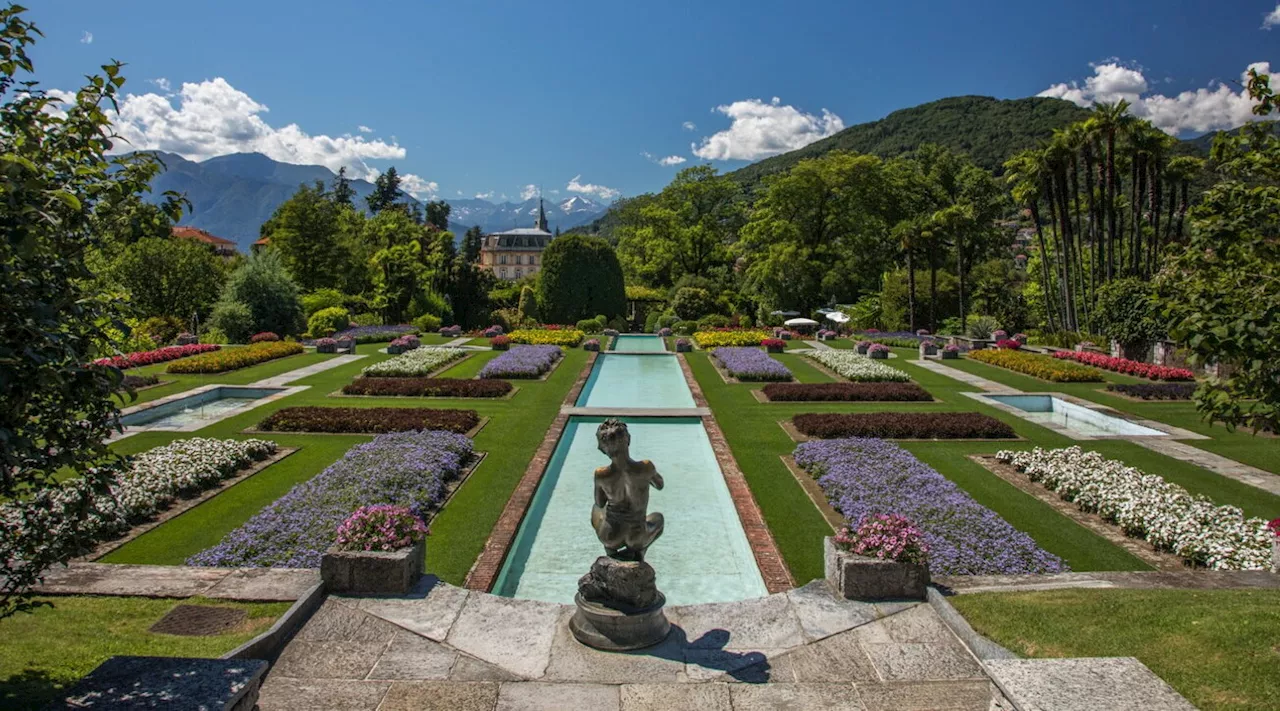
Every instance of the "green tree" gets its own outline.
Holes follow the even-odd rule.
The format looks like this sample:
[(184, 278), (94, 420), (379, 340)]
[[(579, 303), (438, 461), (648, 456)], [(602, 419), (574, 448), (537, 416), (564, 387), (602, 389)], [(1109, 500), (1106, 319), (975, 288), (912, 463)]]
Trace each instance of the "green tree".
[(112, 277), (129, 293), (131, 306), (139, 317), (174, 316), (188, 323), (195, 314), (203, 322), (208, 316), (219, 295), (226, 277), (223, 260), (213, 254), (207, 246), (197, 242), (165, 236), (161, 238), (147, 237), (122, 249), (111, 267)]
[(572, 323), (599, 315), (609, 318), (621, 316), (625, 308), (625, 291), (621, 266), (612, 247), (602, 238), (570, 233), (552, 241), (542, 254), (542, 267), (538, 282), (538, 302), (543, 320), (552, 323)]
[(683, 320), (695, 320), (714, 312), (715, 304), (713, 297), (706, 289), (691, 287), (684, 287), (676, 290), (671, 304), (672, 308), (678, 317)]
[(89, 550), (94, 496), (105, 494), (114, 478), (113, 456), (104, 442), (118, 427), (118, 409), (111, 396), (121, 385), (119, 371), (85, 364), (113, 350), (112, 332), (126, 333), (118, 299), (95, 289), (85, 254), (102, 247), (107, 237), (94, 227), (118, 219), (115, 208), (146, 192), (159, 167), (149, 155), (106, 156), (116, 139), (105, 109), (114, 106), (124, 81), (118, 62), (107, 65), (61, 107), (30, 79), (34, 69), (28, 53), (40, 31), (23, 18), (24, 8), (11, 5), (0, 9), (0, 151), (0, 191), (4, 206), (0, 228), (0, 394), (0, 499), (18, 504), (0, 529), (0, 618), (44, 604), (33, 600), (29, 591), (48, 567)]
[(521, 319), (538, 319), (538, 311), (535, 293), (532, 287), (528, 286), (523, 286), (520, 292), (518, 307), (518, 312)]
[(410, 303), (422, 287), (424, 274), (426, 270), (421, 261), (421, 245), (415, 240), (382, 249), (374, 255), (372, 262), (375, 269), (375, 303), (382, 311), (386, 323), (397, 324), (405, 321)]
[(270, 331), (282, 336), (298, 334), (304, 326), (303, 312), (298, 287), (287, 270), (278, 252), (271, 248), (252, 255), (229, 276), (219, 301), (246, 305), (251, 315), (255, 332)]
[(349, 179), (346, 177), (345, 166), (342, 166), (333, 180), (331, 189), (329, 196), (334, 203), (340, 206), (354, 207), (355, 190), (351, 188)]
[(269, 239), (271, 247), (278, 252), (284, 264), (298, 285), (306, 292), (342, 284), (352, 268), (355, 256), (351, 237), (343, 232), (350, 222), (342, 219), (343, 206), (329, 198), (322, 184), (318, 182), (312, 186), (301, 186), (295, 194), (279, 206), (263, 229), (262, 235)]
[(463, 238), (462, 249), (462, 253), (467, 263), (474, 264), (479, 262), (481, 250), (483, 245), (483, 233), (479, 225), (475, 225), (467, 230)]
[(451, 206), (446, 202), (442, 200), (433, 200), (426, 203), (425, 220), (426, 224), (432, 226), (441, 231), (447, 231), (449, 228), (449, 217), (451, 210)]
[[(1234, 368), (1226, 378), (1203, 380), (1195, 395), (1199, 411), (1207, 417), (1233, 426), (1242, 425), (1274, 430), (1280, 427), (1280, 330), (1280, 258), (1280, 154), (1280, 139), (1268, 124), (1248, 125), (1235, 135), (1219, 135), (1211, 153), (1225, 179), (1206, 193), (1202, 203), (1192, 210), (1190, 236), (1186, 249), (1175, 250), (1157, 281), (1170, 327), (1170, 336), (1190, 349), (1196, 362), (1229, 364)], [(1258, 115), (1268, 115), (1276, 109), (1276, 100), (1267, 76), (1251, 71), (1248, 89)]]
[(400, 179), (394, 166), (390, 166), (388, 170), (378, 176), (375, 180), (373, 192), (365, 198), (370, 212), (376, 215), (396, 204), (400, 198)]

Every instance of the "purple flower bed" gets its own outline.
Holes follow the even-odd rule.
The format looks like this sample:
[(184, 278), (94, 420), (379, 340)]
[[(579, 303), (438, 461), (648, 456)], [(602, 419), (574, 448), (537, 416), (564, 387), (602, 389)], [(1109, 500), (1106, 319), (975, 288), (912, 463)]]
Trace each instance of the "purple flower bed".
[[(331, 337), (337, 341), (353, 340), (357, 343), (388, 342), (406, 334), (417, 333), (418, 329), (410, 325), (377, 325), (355, 327), (334, 333)], [(302, 344), (310, 346), (315, 345), (316, 340), (303, 340)]]
[(771, 358), (757, 347), (720, 347), (712, 350), (712, 356), (716, 358), (732, 376), (740, 380), (753, 381), (788, 381), (792, 379), (792, 373), (781, 363)]
[(359, 507), (380, 504), (406, 506), (421, 519), (444, 500), (448, 482), (458, 477), (472, 450), (472, 441), (461, 435), (439, 431), (388, 433), (350, 449), (344, 457), (314, 477), (298, 485), (224, 537), (220, 543), (187, 559), (188, 566), (318, 568), (324, 551), (335, 542), (338, 527)]
[(931, 572), (944, 575), (1048, 573), (1066, 571), (1067, 567), (1060, 558), (1040, 548), (1030, 536), (1019, 531), (926, 464), (892, 442), (868, 437), (805, 442), (794, 450), (795, 462), (814, 476), (833, 507), (855, 526), (871, 515), (892, 513), (907, 518), (922, 530), (930, 551)]
[(919, 341), (929, 336), (928, 330), (921, 333), (909, 331), (865, 331), (861, 332), (855, 332), (853, 336), (864, 338), (869, 340), (882, 339), (909, 339)]
[(537, 378), (548, 371), (563, 356), (563, 352), (559, 346), (547, 345), (517, 345), (486, 364), (479, 373), (479, 378)]

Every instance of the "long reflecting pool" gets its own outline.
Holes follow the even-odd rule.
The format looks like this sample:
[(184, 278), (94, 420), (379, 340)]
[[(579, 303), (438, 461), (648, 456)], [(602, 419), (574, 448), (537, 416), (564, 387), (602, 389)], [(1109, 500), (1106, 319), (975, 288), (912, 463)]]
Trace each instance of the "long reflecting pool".
[(1135, 436), (1166, 437), (1166, 433), (1048, 395), (1031, 394), (1019, 395), (999, 395), (989, 394), (981, 396), (985, 399), (1012, 407), (1019, 417), (1040, 424), (1053, 424), (1080, 435), (1090, 437)]
[(678, 361), (674, 355), (631, 355), (610, 353), (599, 356), (576, 404), (581, 407), (646, 408), (694, 408), (695, 404)]
[[(704, 428), (698, 418), (625, 418), (632, 436), (632, 458), (652, 460), (665, 481), (664, 491), (652, 490), (649, 511), (664, 513), (665, 532), (650, 548), (646, 559), (657, 570), (657, 583), (671, 605), (732, 601), (764, 596), (767, 591)], [(608, 459), (597, 450), (595, 431), (604, 418), (574, 417), (568, 423), (493, 590), (498, 595), (572, 604), (578, 580), (604, 552), (590, 524), (594, 469), (608, 464)], [(675, 359), (653, 356), (639, 359), (671, 361)]]
[(667, 352), (664, 340), (655, 335), (621, 334), (615, 338), (610, 350), (622, 352)]

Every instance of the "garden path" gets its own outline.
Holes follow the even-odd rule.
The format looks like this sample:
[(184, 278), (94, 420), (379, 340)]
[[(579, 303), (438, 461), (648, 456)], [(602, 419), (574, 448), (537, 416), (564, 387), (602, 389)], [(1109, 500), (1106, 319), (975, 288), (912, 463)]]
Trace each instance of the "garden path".
[(934, 583), (956, 594), (992, 592), (1023, 592), (1078, 588), (1153, 589), (1280, 589), (1280, 575), (1264, 571), (1219, 571), (1186, 569), (1181, 571), (1134, 571), (1078, 572), (1032, 575), (946, 576), (934, 576)]
[(280, 375), (259, 380), (248, 385), (254, 387), (280, 387), (292, 382), (341, 366), (365, 357), (364, 355), (356, 355), (346, 354), (325, 360), (319, 363), (289, 371)]
[(902, 359), (906, 362), (944, 376), (960, 381), (978, 388), (988, 393), (997, 394), (1017, 394), (1021, 391), (994, 381), (963, 371), (943, 365), (934, 361), (922, 358), (913, 360)]
[(112, 564), (89, 562), (74, 562), (47, 572), (43, 583), (35, 589), (41, 595), (96, 595), (187, 598), (196, 596), (230, 600), (253, 601), (291, 601), (301, 599), (320, 583), (319, 571), (314, 569), (252, 568), (243, 569), (179, 566)]
[(1264, 470), (1167, 438), (1132, 438), (1132, 442), (1155, 452), (1191, 463), (1218, 474), (1276, 495), (1280, 495), (1280, 477)]
[(803, 341), (812, 348), (818, 350), (829, 350), (833, 348), (826, 343), (821, 341), (813, 340), (807, 340)]

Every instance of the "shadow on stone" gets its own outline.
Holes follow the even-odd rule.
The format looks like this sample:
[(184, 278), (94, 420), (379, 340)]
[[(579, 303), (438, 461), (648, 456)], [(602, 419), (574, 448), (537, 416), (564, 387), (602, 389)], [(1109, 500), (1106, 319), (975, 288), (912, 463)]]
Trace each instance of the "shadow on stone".
[(669, 635), (664, 643), (650, 649), (635, 651), (630, 654), (652, 656), (688, 664), (695, 664), (706, 669), (725, 673), (739, 681), (750, 683), (766, 683), (770, 681), (771, 666), (766, 654), (756, 651), (737, 652), (725, 649), (732, 635), (728, 630), (718, 629), (709, 630), (695, 640), (689, 640), (685, 631), (679, 624), (673, 624)]

